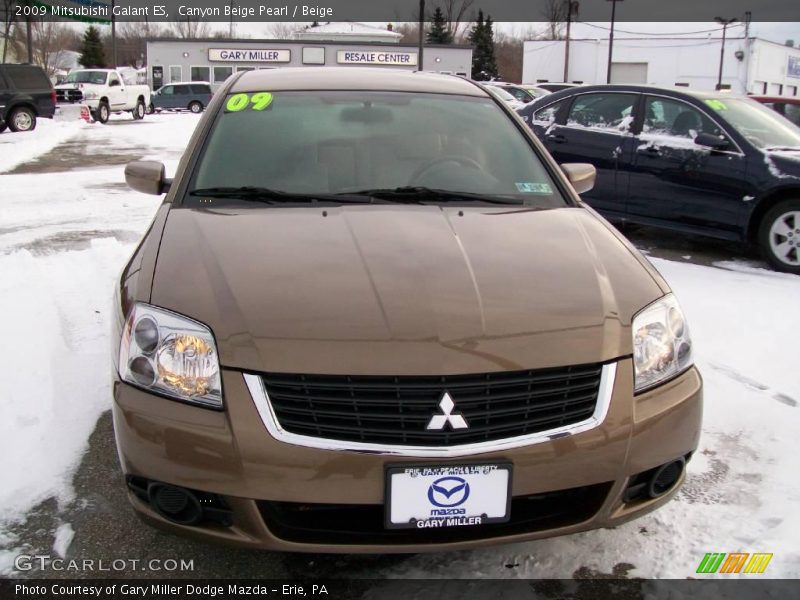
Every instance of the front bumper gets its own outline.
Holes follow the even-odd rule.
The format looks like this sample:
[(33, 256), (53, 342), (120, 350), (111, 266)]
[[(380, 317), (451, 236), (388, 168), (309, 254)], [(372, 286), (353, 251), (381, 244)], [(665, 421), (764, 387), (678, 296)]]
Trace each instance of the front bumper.
[[(386, 454), (311, 448), (279, 441), (267, 432), (240, 371), (223, 370), (226, 410), (219, 412), (170, 401), (115, 380), (113, 418), (121, 466), (129, 481), (156, 481), (216, 495), (230, 511), (231, 525), (209, 522), (193, 526), (178, 525), (163, 518), (139, 495), (130, 492), (132, 505), (148, 523), (189, 536), (210, 539), (246, 547), (309, 552), (416, 552), (467, 548), (490, 543), (510, 543), (614, 526), (653, 510), (668, 501), (679, 490), (683, 475), (663, 497), (624, 501), (625, 492), (636, 475), (680, 458), (688, 458), (698, 445), (702, 412), (702, 381), (696, 368), (649, 392), (634, 397), (631, 359), (619, 360), (608, 411), (602, 423), (593, 429), (522, 447), (449, 458), (400, 457)], [(384, 470), (387, 464), (418, 462), (444, 464), (468, 461), (512, 462), (512, 522), (501, 526), (461, 527), (436, 531), (382, 530), (380, 526), (385, 491)], [(318, 515), (326, 511), (338, 522), (333, 532)], [(353, 527), (341, 522), (351, 518)]]

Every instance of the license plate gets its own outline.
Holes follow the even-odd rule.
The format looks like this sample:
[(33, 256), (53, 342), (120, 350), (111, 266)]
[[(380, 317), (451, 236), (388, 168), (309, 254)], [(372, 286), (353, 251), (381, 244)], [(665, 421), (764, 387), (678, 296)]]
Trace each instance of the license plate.
[(386, 499), (385, 526), (390, 529), (412, 528), (423, 529), (481, 525), (509, 521), (510, 514), (511, 463), (492, 463), (488, 464), (436, 465), (391, 465), (386, 468)]

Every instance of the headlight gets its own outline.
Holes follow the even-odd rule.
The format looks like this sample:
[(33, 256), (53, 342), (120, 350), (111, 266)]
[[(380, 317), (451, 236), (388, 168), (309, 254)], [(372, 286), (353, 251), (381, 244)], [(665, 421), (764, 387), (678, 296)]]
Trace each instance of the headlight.
[(668, 294), (639, 312), (633, 319), (633, 349), (635, 384), (635, 393), (652, 387), (682, 372), (692, 365), (691, 343), (688, 326), (678, 303), (673, 294)]
[(98, 97), (98, 93), (94, 91), (88, 91), (84, 92), (84, 98), (90, 100), (99, 98)]
[(138, 302), (133, 308), (127, 320), (122, 336), (119, 355), (119, 368), (121, 378), (128, 383), (187, 402), (217, 408), (222, 408), (222, 399), (218, 356), (213, 335), (205, 325), (178, 314)]

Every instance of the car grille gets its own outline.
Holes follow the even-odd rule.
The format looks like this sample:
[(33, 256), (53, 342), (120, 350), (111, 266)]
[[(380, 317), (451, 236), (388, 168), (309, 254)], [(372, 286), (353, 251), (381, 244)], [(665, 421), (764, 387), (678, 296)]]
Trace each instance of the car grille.
[[(282, 428), (290, 433), (339, 441), (396, 445), (439, 447), (494, 441), (551, 430), (581, 422), (593, 416), (598, 398), (602, 368), (601, 363), (548, 369), (447, 376), (353, 376), (266, 374), (261, 377), (274, 413)], [(462, 415), (469, 427), (454, 430), (448, 422), (439, 430), (426, 430), (433, 416), (443, 414), (439, 405), (446, 391), (454, 402), (453, 415)]]
[(70, 103), (81, 102), (83, 99), (83, 92), (78, 89), (58, 89), (56, 91), (57, 101), (62, 103), (66, 102)]
[(284, 502), (258, 501), (258, 507), (267, 526), (273, 534), (282, 539), (295, 542), (325, 544), (391, 544), (446, 543), (538, 532), (573, 525), (590, 519), (599, 511), (611, 488), (611, 482), (526, 496), (515, 497), (511, 500), (510, 521), (503, 523), (487, 524), (474, 527), (455, 527), (416, 529), (386, 529), (384, 525), (384, 505), (370, 505), (304, 504)]

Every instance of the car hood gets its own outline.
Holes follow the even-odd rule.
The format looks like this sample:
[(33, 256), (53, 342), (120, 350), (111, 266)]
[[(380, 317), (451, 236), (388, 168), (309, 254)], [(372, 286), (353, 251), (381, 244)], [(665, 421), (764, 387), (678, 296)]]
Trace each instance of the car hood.
[(208, 324), (215, 333), (222, 365), (254, 371), (338, 374), (441, 374), (524, 369), (604, 361), (631, 353), (630, 321), (635, 312), (664, 294), (664, 284), (646, 268), (637, 253), (614, 235), (606, 224), (586, 208), (534, 210), (379, 205), (320, 208), (171, 209), (165, 226), (153, 280), (151, 302)]
[(764, 151), (765, 162), (773, 175), (780, 178), (800, 178), (800, 150), (777, 150), (775, 151)]

